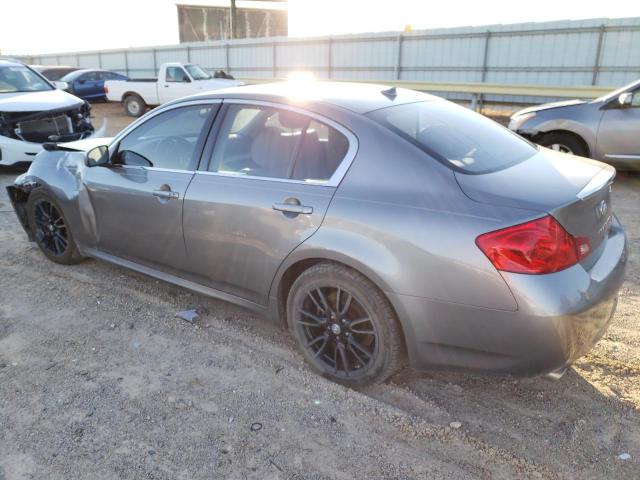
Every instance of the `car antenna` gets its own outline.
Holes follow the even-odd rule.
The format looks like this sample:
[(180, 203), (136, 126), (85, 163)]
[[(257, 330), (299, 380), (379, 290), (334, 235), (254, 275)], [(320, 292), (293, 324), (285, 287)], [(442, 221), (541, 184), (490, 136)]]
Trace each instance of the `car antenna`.
[(392, 100), (397, 96), (397, 92), (395, 87), (391, 87), (389, 88), (381, 91), (382, 94)]

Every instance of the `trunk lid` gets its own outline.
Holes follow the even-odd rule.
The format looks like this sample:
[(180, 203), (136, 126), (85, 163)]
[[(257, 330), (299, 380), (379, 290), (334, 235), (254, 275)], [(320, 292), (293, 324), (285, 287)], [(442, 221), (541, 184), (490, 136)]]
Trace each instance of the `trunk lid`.
[(550, 214), (574, 237), (585, 237), (589, 239), (592, 253), (584, 260), (589, 264), (597, 259), (612, 220), (612, 211), (610, 201), (610, 186), (615, 174), (615, 169), (606, 164), (545, 149), (541, 149), (539, 153), (527, 160), (511, 167), (492, 173), (472, 175), (454, 172), (458, 183), (465, 194), (476, 202), (512, 207)]

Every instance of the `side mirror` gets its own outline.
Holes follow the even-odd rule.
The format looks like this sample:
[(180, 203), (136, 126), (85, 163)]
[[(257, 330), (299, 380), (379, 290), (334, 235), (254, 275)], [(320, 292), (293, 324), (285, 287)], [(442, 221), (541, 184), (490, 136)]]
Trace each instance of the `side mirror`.
[(107, 146), (98, 146), (88, 151), (86, 156), (85, 163), (87, 167), (106, 166), (109, 162), (109, 150)]
[(56, 89), (63, 90), (67, 90), (69, 87), (68, 83), (63, 81), (54, 81), (52, 82)]
[(86, 80), (85, 79), (79, 79), (76, 81), (80, 84), (82, 84), (86, 83)]
[(632, 105), (633, 97), (633, 93), (631, 92), (626, 92), (619, 95), (618, 100), (619, 105), (624, 106), (628, 106)]

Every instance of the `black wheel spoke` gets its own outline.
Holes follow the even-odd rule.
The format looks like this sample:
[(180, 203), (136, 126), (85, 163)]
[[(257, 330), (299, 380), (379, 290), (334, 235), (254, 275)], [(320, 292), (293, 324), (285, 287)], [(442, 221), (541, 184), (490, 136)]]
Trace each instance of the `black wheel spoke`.
[(352, 299), (352, 295), (351, 294), (347, 292), (346, 295), (346, 299), (343, 306), (341, 310), (339, 310), (340, 315), (346, 315), (350, 307)]
[(348, 376), (349, 374), (349, 363), (347, 359), (346, 351), (344, 346), (342, 343), (338, 343), (337, 346), (344, 369), (346, 375)]
[(307, 296), (311, 299), (313, 303), (316, 307), (318, 312), (325, 312), (325, 310), (323, 309), (315, 298), (313, 294), (313, 292), (308, 292), (308, 294)]
[(369, 317), (364, 317), (356, 319), (355, 319), (348, 322), (348, 327), (353, 330), (353, 327), (357, 325), (359, 325), (366, 322), (370, 322), (370, 321)]
[(313, 358), (316, 358), (323, 353), (329, 343), (329, 335), (325, 333), (323, 342), (318, 350), (313, 354)]
[(315, 327), (321, 326), (326, 322), (321, 318), (303, 309), (300, 309), (299, 313), (301, 313), (303, 317), (306, 317), (312, 320), (313, 322), (304, 321), (302, 317), (298, 319), (298, 323), (308, 326)]
[(351, 336), (349, 341), (351, 342), (349, 343), (363, 354), (369, 359), (372, 357), (372, 353), (370, 352), (363, 346), (352, 336)]
[(352, 328), (350, 332), (364, 335), (374, 335), (375, 337), (375, 330), (371, 329), (356, 329)]
[(358, 353), (354, 348), (351, 343), (347, 343), (347, 348), (361, 365), (363, 366), (367, 363)]
[(328, 303), (324, 294), (320, 288), (318, 288), (317, 287), (316, 292), (318, 292), (319, 297), (324, 308), (323, 309), (324, 312), (328, 312), (330, 309)]
[(307, 348), (308, 348), (316, 344), (325, 338), (325, 334), (323, 334), (316, 337), (311, 340), (306, 344)]

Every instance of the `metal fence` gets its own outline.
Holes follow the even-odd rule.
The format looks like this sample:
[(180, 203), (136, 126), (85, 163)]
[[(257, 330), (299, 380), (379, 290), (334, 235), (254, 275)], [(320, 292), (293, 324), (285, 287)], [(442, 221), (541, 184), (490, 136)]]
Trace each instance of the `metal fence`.
[[(147, 78), (156, 76), (157, 67), (163, 62), (176, 61), (199, 63), (208, 70), (222, 69), (240, 78), (286, 77), (290, 72), (298, 70), (311, 71), (317, 78), (371, 80), (397, 80), (435, 82), (480, 82), (519, 85), (619, 86), (640, 77), (640, 17), (619, 19), (598, 19), (426, 30), (407, 33), (399, 32), (302, 38), (286, 38), (252, 39), (151, 47), (27, 56), (22, 59), (33, 64), (56, 65), (75, 65), (85, 68), (102, 68), (117, 71), (133, 77)], [(491, 101), (532, 102), (540, 98), (493, 95), (486, 98)], [(452, 93), (449, 98), (468, 98), (466, 94)]]

